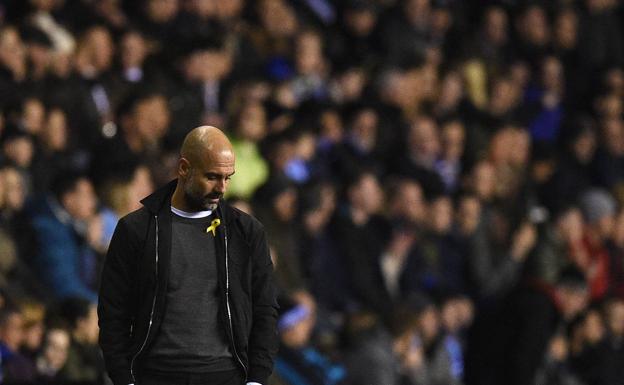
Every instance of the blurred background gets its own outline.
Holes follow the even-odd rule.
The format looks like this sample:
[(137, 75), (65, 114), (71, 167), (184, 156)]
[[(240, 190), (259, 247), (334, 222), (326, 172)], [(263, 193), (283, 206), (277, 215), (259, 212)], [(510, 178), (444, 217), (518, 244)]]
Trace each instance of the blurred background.
[(0, 2), (0, 373), (3, 383), (107, 383), (98, 344), (96, 304), (99, 272), (117, 219), (140, 207), (139, 200), (174, 177), (179, 146), (188, 130), (203, 123), (220, 127), (231, 137), (238, 162), (226, 199), (266, 224), (280, 292), (280, 351), (271, 385), (543, 385), (624, 384), (624, 5), (619, 0), (125, 0), (6, 0)]

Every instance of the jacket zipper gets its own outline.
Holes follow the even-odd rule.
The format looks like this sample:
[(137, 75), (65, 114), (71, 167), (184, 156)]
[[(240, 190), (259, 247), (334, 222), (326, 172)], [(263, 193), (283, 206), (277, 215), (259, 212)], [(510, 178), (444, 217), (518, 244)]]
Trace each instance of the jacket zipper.
[(239, 356), (237, 352), (234, 338), (233, 329), (229, 296), (229, 282), (228, 245), (227, 229), (224, 225), (225, 254), (226, 280), (226, 305), (229, 324), (229, 329), (232, 346), (234, 354), (237, 360), (243, 369), (245, 374), (245, 379), (248, 374), (247, 368)]
[(130, 372), (134, 383), (136, 383), (134, 372), (134, 363), (136, 359), (144, 349), (149, 337), (149, 336), (153, 322), (153, 318), (155, 307), (156, 297), (158, 289), (158, 265), (159, 257), (158, 248), (159, 238), (158, 233), (159, 229), (158, 222), (158, 216), (154, 215), (156, 228), (155, 239), (156, 248), (155, 249), (155, 265), (156, 285), (152, 302), (148, 327), (146, 335), (144, 340), (140, 348), (134, 355), (132, 358), (130, 366)]

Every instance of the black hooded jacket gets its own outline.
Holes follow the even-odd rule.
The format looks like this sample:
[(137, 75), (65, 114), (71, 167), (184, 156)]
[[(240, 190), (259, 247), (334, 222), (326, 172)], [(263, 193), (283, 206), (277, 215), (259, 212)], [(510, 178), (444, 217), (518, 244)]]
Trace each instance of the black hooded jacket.
[[(100, 331), (100, 345), (103, 351), (107, 370), (115, 385), (127, 385), (135, 382), (137, 368), (158, 331), (164, 315), (168, 275), (171, 258), (171, 197), (178, 181), (174, 180), (140, 202), (145, 206), (122, 218), (117, 225), (108, 252), (102, 274), (98, 308)], [(218, 281), (221, 297), (219, 309), (219, 319), (229, 337), (233, 355), (245, 372), (247, 380), (266, 384), (271, 371), (278, 344), (276, 329), (277, 307), (273, 277), (273, 270), (263, 225), (254, 218), (222, 202), (216, 210), (221, 222), (216, 231)]]

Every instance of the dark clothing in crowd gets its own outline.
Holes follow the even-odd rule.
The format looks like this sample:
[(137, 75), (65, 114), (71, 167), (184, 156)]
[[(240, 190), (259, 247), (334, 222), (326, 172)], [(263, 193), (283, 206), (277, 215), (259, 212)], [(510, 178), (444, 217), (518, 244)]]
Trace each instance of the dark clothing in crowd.
[(349, 208), (344, 208), (333, 221), (331, 233), (336, 244), (343, 262), (350, 274), (348, 278), (350, 292), (347, 295), (364, 308), (372, 309), (382, 314), (388, 314), (392, 305), (391, 297), (385, 287), (378, 262), (384, 247), (384, 237), (389, 230), (386, 221), (379, 217), (370, 218), (366, 223), (361, 225), (354, 223), (348, 213)]
[(57, 375), (59, 381), (71, 383), (80, 383), (103, 384), (105, 380), (104, 373), (104, 363), (101, 351), (97, 345), (81, 343), (73, 340), (68, 351), (67, 363)]
[(34, 382), (36, 374), (36, 370), (33, 362), (23, 355), (18, 352), (11, 351), (5, 344), (0, 343), (0, 357), (2, 360), (1, 369), (3, 383), (11, 384), (32, 383)]
[(551, 295), (547, 288), (524, 286), (512, 292), (503, 299), (490, 307), (481, 309), (472, 329), (468, 342), (467, 372), (466, 383), (476, 385), (515, 384), (520, 385), (533, 383), (546, 352), (547, 345), (562, 320)]
[(354, 339), (353, 345), (347, 350), (346, 359), (347, 368), (350, 374), (349, 378), (353, 385), (365, 385), (370, 383), (381, 384), (396, 385), (401, 384), (402, 379), (400, 363), (393, 351), (392, 338), (386, 331), (381, 328), (376, 328)]
[(38, 273), (46, 283), (48, 288), (53, 291), (55, 296), (62, 298), (77, 296), (96, 301), (95, 282), (97, 275), (97, 254), (87, 244), (84, 236), (78, 232), (76, 223), (54, 198), (48, 197), (33, 207), (31, 223), (39, 246), (34, 262)]
[(341, 365), (332, 363), (328, 358), (323, 355), (317, 350), (311, 347), (307, 347), (299, 349), (295, 349), (284, 346), (280, 346), (280, 354), (275, 364), (275, 373), (285, 384), (294, 385), (335, 385), (346, 384), (346, 370)]

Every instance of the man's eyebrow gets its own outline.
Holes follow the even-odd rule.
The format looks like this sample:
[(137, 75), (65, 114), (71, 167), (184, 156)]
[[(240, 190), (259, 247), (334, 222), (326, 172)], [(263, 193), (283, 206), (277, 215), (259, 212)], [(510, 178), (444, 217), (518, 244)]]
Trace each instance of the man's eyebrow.
[(229, 174), (222, 174), (214, 172), (205, 172), (204, 175), (207, 176), (214, 177), (218, 177), (223, 176), (230, 177), (236, 173), (234, 172), (233, 172)]

